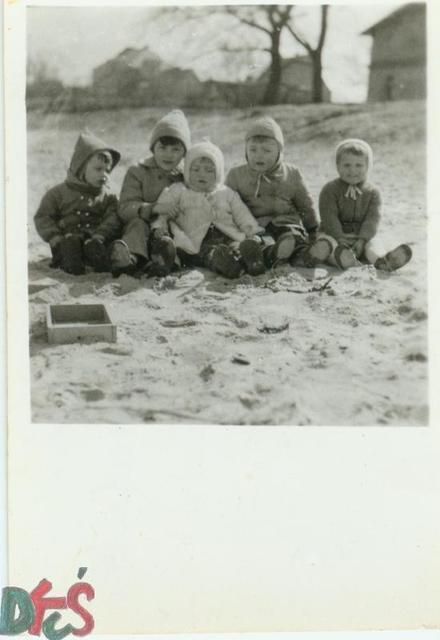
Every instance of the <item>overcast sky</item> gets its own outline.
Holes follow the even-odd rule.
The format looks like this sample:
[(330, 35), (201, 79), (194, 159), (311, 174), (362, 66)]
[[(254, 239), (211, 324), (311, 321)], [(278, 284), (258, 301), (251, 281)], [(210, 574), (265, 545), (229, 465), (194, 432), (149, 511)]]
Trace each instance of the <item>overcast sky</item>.
[[(199, 19), (181, 25), (179, 18), (152, 21), (152, 7), (27, 7), (27, 34), (28, 56), (33, 59), (46, 59), (66, 84), (86, 84), (90, 82), (93, 68), (118, 54), (123, 48), (148, 46), (166, 61), (177, 66), (194, 69), (201, 79), (240, 80), (250, 74), (258, 75), (268, 64), (267, 54), (253, 55), (241, 62), (235, 57), (225, 61), (222, 55), (214, 51), (213, 43), (219, 35), (227, 33), (235, 44), (245, 42), (255, 44), (255, 38), (263, 37), (259, 42), (264, 45), (264, 34), (241, 27), (231, 31), (225, 18), (218, 18), (216, 22)], [(359, 35), (364, 30), (405, 3), (379, 4), (334, 5), (330, 7), (328, 32), (324, 52), (324, 78), (332, 94), (333, 101), (361, 101), (366, 98), (371, 42), (371, 37)], [(319, 6), (296, 6), (297, 22), (303, 34), (313, 41), (316, 36), (319, 22)], [(282, 44), (282, 53), (285, 58), (306, 52), (287, 34)]]

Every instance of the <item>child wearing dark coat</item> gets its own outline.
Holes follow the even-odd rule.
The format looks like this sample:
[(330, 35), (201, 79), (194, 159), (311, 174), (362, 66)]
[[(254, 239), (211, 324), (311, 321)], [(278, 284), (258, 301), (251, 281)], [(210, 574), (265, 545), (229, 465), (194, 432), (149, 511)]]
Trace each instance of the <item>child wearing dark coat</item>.
[(112, 252), (112, 261), (115, 275), (124, 272), (131, 273), (143, 268), (152, 260), (173, 265), (175, 258), (175, 249), (167, 237), (154, 236), (151, 232), (151, 224), (157, 217), (154, 207), (162, 191), (173, 184), (183, 182), (182, 161), (190, 144), (190, 129), (184, 113), (179, 110), (173, 110), (158, 121), (152, 131), (149, 144), (151, 155), (128, 169), (123, 182), (120, 195), (119, 216), (124, 226), (122, 239), (115, 243)]
[(119, 237), (121, 225), (117, 215), (118, 203), (117, 197), (108, 186), (108, 179), (111, 172), (120, 159), (121, 154), (87, 130), (79, 136), (74, 149), (67, 176), (64, 182), (53, 187), (44, 195), (34, 218), (36, 229), (42, 239), (49, 243), (53, 257), (51, 266), (60, 268), (66, 272), (75, 275), (84, 274), (86, 264), (96, 271), (110, 271), (109, 249), (112, 241)]
[(318, 262), (325, 262), (343, 269), (353, 266), (357, 266), (362, 262), (374, 265), (377, 270), (393, 271), (404, 266), (412, 258), (412, 252), (408, 244), (402, 244), (385, 254), (380, 238), (377, 235), (381, 213), (381, 198), (379, 190), (366, 179), (373, 163), (373, 153), (369, 144), (362, 139), (348, 139), (341, 142), (336, 149), (336, 165), (339, 177), (326, 184), (321, 191), (319, 201), (321, 220), (319, 239), (310, 251), (310, 257)]
[(276, 121), (269, 117), (264, 117), (257, 120), (250, 126), (245, 135), (247, 163), (230, 169), (225, 183), (239, 194), (261, 226), (265, 228), (265, 260), (268, 268), (280, 260), (290, 259), (292, 263), (297, 261), (300, 254), (304, 254), (315, 239), (319, 224), (319, 218), (315, 210), (312, 199), (299, 170), (293, 165), (285, 162), (283, 157), (284, 141), (282, 130)]

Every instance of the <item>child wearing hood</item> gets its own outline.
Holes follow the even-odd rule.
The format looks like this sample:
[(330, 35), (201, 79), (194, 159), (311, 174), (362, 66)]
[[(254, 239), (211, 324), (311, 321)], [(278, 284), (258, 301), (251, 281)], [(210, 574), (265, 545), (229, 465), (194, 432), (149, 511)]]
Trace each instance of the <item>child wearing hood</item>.
[(53, 187), (44, 195), (34, 218), (36, 229), (42, 239), (49, 243), (53, 258), (51, 265), (74, 275), (84, 274), (86, 265), (90, 266), (96, 271), (110, 271), (109, 252), (110, 243), (120, 235), (121, 225), (117, 215), (118, 201), (108, 184), (109, 175), (120, 159), (120, 153), (108, 145), (89, 131), (86, 131), (79, 136), (74, 149), (67, 176), (64, 182)]
[(327, 183), (321, 191), (319, 201), (321, 224), (319, 238), (314, 247), (309, 250), (310, 257), (318, 262), (325, 262), (343, 269), (359, 265), (361, 261), (374, 265), (377, 270), (393, 271), (405, 265), (412, 258), (412, 251), (408, 245), (402, 244), (386, 254), (377, 233), (380, 219), (381, 200), (380, 191), (367, 180), (368, 172), (373, 166), (373, 151), (368, 143), (360, 139), (347, 139), (338, 144), (336, 151), (336, 165), (339, 177)]
[(239, 194), (257, 220), (265, 229), (265, 240), (267, 245), (264, 251), (266, 264), (269, 268), (280, 260), (296, 261), (315, 240), (319, 224), (319, 218), (315, 210), (312, 200), (299, 170), (291, 164), (285, 162), (283, 157), (284, 141), (282, 130), (276, 121), (269, 117), (262, 117), (251, 124), (245, 135), (246, 164), (230, 169), (225, 183)]
[(163, 189), (175, 183), (183, 182), (182, 161), (190, 144), (190, 129), (184, 113), (179, 110), (173, 110), (158, 121), (152, 130), (149, 147), (152, 155), (130, 167), (125, 175), (120, 195), (119, 216), (124, 225), (123, 238), (115, 243), (112, 252), (112, 262), (115, 275), (122, 272), (131, 273), (143, 268), (151, 260), (173, 265), (175, 257), (175, 250), (169, 238), (157, 235), (154, 244), (151, 232), (151, 224), (157, 217), (155, 205)]
[(260, 239), (258, 234), (264, 231), (241, 200), (238, 194), (224, 184), (224, 161), (222, 152), (217, 146), (208, 141), (203, 141), (190, 148), (185, 159), (184, 168), (184, 183), (175, 184), (163, 191), (159, 198), (155, 209), (160, 215), (153, 227), (165, 233), (169, 232), (173, 238), (181, 264), (188, 266), (201, 266), (206, 267), (228, 278), (237, 278), (245, 270), (254, 276), (263, 273), (265, 269)]

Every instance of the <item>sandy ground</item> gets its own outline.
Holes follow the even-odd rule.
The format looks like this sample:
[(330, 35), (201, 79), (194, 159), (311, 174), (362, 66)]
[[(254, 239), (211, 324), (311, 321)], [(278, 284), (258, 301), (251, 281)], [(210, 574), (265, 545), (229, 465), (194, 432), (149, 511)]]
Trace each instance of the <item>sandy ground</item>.
[[(62, 178), (79, 128), (85, 124), (121, 148), (125, 159), (113, 178), (118, 188), (127, 165), (145, 153), (148, 130), (157, 114), (144, 118), (145, 140), (139, 141), (139, 130), (119, 127), (119, 114), (45, 117), (30, 114), (28, 139), (30, 360), (33, 421), (64, 423), (185, 423), (279, 425), (425, 425), (428, 420), (427, 379), (427, 332), (424, 107), (421, 103), (365, 107), (276, 107), (270, 112), (281, 121), (286, 131), (286, 158), (300, 166), (315, 199), (323, 183), (334, 176), (332, 153), (335, 142), (348, 135), (364, 136), (373, 143), (376, 157), (373, 181), (383, 190), (384, 208), (381, 236), (389, 247), (406, 240), (413, 247), (414, 259), (402, 271), (382, 275), (368, 265), (342, 273), (329, 267), (297, 270), (285, 265), (256, 278), (246, 276), (232, 282), (203, 270), (185, 271), (163, 279), (112, 278), (109, 274), (88, 274), (76, 277), (49, 268), (49, 250), (33, 230), (32, 216), (45, 189)], [(98, 342), (69, 345), (48, 345), (45, 322), (46, 306), (51, 303), (104, 303), (117, 329), (117, 343)], [(225, 150), (228, 166), (242, 159), (241, 135), (250, 112), (235, 113), (235, 131), (231, 131), (231, 114), (190, 113), (196, 140), (207, 134)], [(289, 121), (298, 125), (288, 130)]]

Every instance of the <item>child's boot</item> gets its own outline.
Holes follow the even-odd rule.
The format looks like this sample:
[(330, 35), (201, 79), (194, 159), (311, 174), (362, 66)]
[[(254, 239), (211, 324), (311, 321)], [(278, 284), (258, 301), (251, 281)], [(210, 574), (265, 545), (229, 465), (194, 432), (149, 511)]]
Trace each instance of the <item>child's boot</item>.
[(134, 273), (137, 267), (137, 257), (129, 251), (127, 244), (122, 240), (115, 240), (112, 246), (110, 256), (111, 270), (114, 277), (116, 277), (124, 273), (130, 275)]
[(176, 259), (176, 248), (174, 242), (170, 236), (156, 232), (155, 232), (151, 240), (150, 251), (153, 264), (157, 265), (162, 275), (165, 275), (171, 272)]
[(329, 240), (325, 238), (320, 238), (305, 250), (303, 257), (304, 264), (307, 266), (313, 266), (325, 263), (331, 254), (333, 249), (331, 244)]
[(95, 238), (92, 239), (84, 243), (84, 256), (85, 262), (91, 266), (95, 272), (105, 272), (110, 271), (110, 262), (107, 248), (102, 242)]
[(228, 246), (220, 244), (212, 249), (208, 258), (208, 265), (210, 269), (228, 278), (233, 279), (237, 278), (241, 275), (242, 269), (241, 265), (236, 255)]
[(264, 254), (260, 243), (252, 239), (246, 239), (239, 244), (239, 252), (248, 274), (256, 276), (265, 272)]
[(348, 268), (353, 267), (360, 266), (360, 263), (351, 249), (345, 245), (339, 244), (336, 248), (334, 252), (334, 258), (339, 268), (344, 270)]
[(376, 269), (390, 272), (398, 269), (404, 266), (411, 260), (412, 254), (411, 248), (406, 244), (401, 244), (393, 250), (389, 252), (383, 257), (377, 260), (374, 265)]
[(279, 236), (275, 243), (275, 244), (267, 246), (264, 250), (264, 259), (267, 267), (271, 267), (280, 260), (288, 260), (292, 255), (295, 249), (296, 243), (295, 235), (288, 231)]
[(68, 273), (74, 275), (81, 275), (85, 273), (85, 268), (83, 256), (82, 240), (79, 236), (71, 235), (62, 240), (59, 245), (59, 252), (61, 264), (60, 265), (63, 270)]

